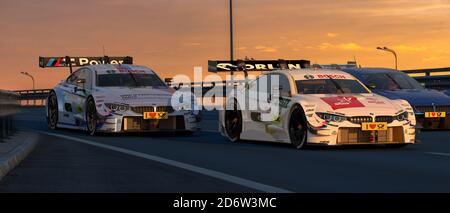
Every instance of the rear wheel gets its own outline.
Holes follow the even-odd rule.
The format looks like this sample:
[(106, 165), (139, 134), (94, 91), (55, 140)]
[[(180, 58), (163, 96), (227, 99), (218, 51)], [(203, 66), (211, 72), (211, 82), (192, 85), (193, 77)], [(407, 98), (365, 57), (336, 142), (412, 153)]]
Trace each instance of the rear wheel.
[(97, 124), (98, 118), (96, 109), (95, 102), (92, 98), (88, 98), (88, 99), (86, 107), (86, 120), (87, 130), (90, 135), (95, 135), (97, 132)]
[(234, 101), (232, 110), (226, 110), (225, 113), (225, 128), (226, 134), (230, 141), (235, 142), (240, 140), (240, 135), (242, 131), (242, 113), (238, 108), (238, 104)]
[(292, 145), (297, 149), (301, 149), (305, 147), (307, 139), (307, 129), (306, 118), (303, 111), (301, 107), (297, 106), (295, 106), (292, 111), (290, 118), (289, 125), (289, 135)]
[(49, 95), (47, 108), (48, 112), (47, 112), (48, 114), (47, 121), (49, 128), (53, 130), (57, 129), (58, 117), (58, 106), (56, 94), (53, 92)]

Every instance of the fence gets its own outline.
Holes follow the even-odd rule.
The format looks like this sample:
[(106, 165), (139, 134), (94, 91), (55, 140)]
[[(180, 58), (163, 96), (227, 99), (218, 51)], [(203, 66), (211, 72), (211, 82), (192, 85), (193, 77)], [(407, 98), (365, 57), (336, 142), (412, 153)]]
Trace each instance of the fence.
[(19, 112), (19, 105), (17, 101), (18, 96), (16, 93), (2, 90), (0, 90), (0, 143), (3, 143), (5, 139), (9, 137), (10, 135), (14, 133), (15, 129), (13, 121), (13, 116)]

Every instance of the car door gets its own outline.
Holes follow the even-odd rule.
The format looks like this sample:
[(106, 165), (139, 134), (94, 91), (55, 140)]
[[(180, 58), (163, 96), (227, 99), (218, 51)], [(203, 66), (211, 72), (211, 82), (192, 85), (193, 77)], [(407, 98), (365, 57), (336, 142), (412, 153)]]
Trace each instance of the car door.
[(87, 95), (92, 87), (92, 80), (93, 79), (89, 78), (90, 74), (89, 69), (83, 68), (76, 71), (68, 77), (62, 88), (64, 92), (63, 95), (63, 105), (64, 109), (62, 112), (61, 122), (65, 125), (76, 127), (82, 126), (84, 118), (85, 98), (86, 100)]
[[(270, 94), (271, 98), (272, 116), (276, 116), (270, 120), (265, 122), (268, 125), (273, 125), (278, 127), (281, 129), (285, 128), (283, 126), (285, 119), (288, 119), (289, 110), (292, 103), (292, 84), (288, 77), (284, 74), (280, 73), (275, 73), (274, 76), (277, 76), (277, 78), (272, 78), (271, 85), (270, 85), (272, 89)], [(273, 109), (273, 107), (277, 107), (277, 109)], [(273, 95), (273, 92), (278, 93)], [(276, 84), (275, 80), (278, 81)]]
[(73, 93), (74, 97), (72, 99), (72, 110), (73, 116), (75, 120), (75, 124), (78, 126), (82, 126), (84, 127), (85, 122), (85, 118), (86, 102), (88, 97), (91, 93), (92, 85), (92, 73), (89, 69), (85, 68), (80, 70), (80, 73), (76, 82), (75, 83), (75, 87)]
[(269, 134), (272, 140), (280, 142), (289, 142), (288, 136), (286, 133), (285, 120), (288, 119), (289, 110), (292, 100), (291, 102), (292, 93), (291, 88), (291, 83), (289, 79), (285, 74), (281, 73), (273, 73), (268, 76), (270, 76), (270, 81), (269, 88), (271, 88), (267, 90), (268, 96), (268, 102), (263, 104), (268, 104), (269, 111), (263, 112), (261, 113), (266, 113), (261, 115), (261, 117), (265, 117), (262, 122), (264, 126), (266, 133)]
[(267, 124), (271, 122), (268, 122), (273, 119), (271, 115), (270, 117), (272, 98), (271, 89), (272, 74), (266, 74), (259, 77), (248, 86), (248, 108), (243, 111), (244, 131), (240, 138), (246, 139), (266, 141), (273, 141), (274, 137), (270, 133), (267, 128)]

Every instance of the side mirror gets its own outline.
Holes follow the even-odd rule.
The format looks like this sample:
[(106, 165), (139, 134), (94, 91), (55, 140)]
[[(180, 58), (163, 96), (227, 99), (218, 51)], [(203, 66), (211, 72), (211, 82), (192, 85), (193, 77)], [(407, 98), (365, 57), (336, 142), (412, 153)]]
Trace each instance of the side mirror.
[(76, 82), (76, 87), (74, 88), (74, 92), (77, 93), (79, 91), (85, 92), (86, 90), (84, 89), (85, 87), (86, 80), (84, 79), (78, 79)]
[(85, 84), (86, 82), (86, 80), (84, 79), (78, 79), (76, 82), (77, 86), (79, 84)]

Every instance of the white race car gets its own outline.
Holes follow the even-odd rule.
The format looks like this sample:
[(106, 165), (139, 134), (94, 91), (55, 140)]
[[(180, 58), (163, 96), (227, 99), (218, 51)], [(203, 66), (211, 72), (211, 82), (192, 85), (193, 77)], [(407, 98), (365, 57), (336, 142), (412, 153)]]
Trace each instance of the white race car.
[[(240, 86), (227, 97), (225, 102), (229, 107), (219, 112), (219, 131), (232, 141), (242, 140), (249, 140), (288, 143), (299, 149), (307, 145), (323, 145), (334, 146), (356, 144), (383, 144), (394, 147), (400, 147), (415, 143), (416, 122), (413, 110), (410, 104), (404, 100), (390, 100), (381, 96), (374, 94), (352, 75), (341, 71), (329, 70), (299, 69), (301, 70), (280, 70), (264, 74), (244, 86)], [(253, 109), (248, 107), (252, 101), (260, 102), (262, 93), (268, 93), (264, 97), (262, 102), (270, 106)], [(268, 119), (262, 119), (264, 114), (269, 114), (272, 106), (280, 106), (276, 114)], [(275, 76), (278, 78), (278, 86), (274, 85), (267, 80)], [(277, 91), (278, 97), (273, 97), (273, 91)], [(268, 86), (261, 87), (267, 81)]]
[(64, 128), (86, 130), (92, 135), (98, 132), (141, 132), (164, 131), (175, 131), (189, 134), (197, 131), (197, 123), (200, 119), (198, 111), (178, 109), (178, 106), (171, 107), (171, 97), (174, 91), (165, 84), (154, 71), (144, 66), (125, 65), (93, 65), (80, 68), (51, 90), (48, 97), (46, 107), (46, 115), (48, 124), (51, 129)]

